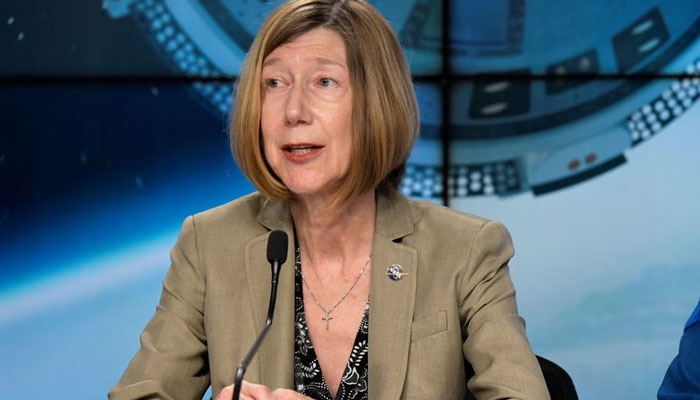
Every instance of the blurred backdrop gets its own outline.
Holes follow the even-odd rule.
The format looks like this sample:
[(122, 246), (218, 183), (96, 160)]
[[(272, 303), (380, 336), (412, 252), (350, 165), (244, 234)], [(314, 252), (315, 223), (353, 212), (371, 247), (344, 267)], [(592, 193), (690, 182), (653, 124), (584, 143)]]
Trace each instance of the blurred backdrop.
[[(694, 0), (597, 0), (593, 1), (523, 0), (372, 0), (401, 38), (413, 73), (421, 112), (421, 137), (411, 157), (402, 190), (405, 194), (505, 222), (517, 247), (510, 268), (535, 352), (560, 364), (570, 373), (582, 399), (652, 399), (677, 348), (683, 325), (700, 296), (699, 174), (700, 108), (694, 105), (700, 94), (700, 3)], [(226, 128), (235, 81), (246, 52), (262, 20), (280, 1), (252, 0), (25, 0), (0, 2), (0, 318), (0, 398), (104, 398), (138, 348), (138, 335), (155, 309), (178, 228), (185, 217), (255, 190), (231, 161)]]

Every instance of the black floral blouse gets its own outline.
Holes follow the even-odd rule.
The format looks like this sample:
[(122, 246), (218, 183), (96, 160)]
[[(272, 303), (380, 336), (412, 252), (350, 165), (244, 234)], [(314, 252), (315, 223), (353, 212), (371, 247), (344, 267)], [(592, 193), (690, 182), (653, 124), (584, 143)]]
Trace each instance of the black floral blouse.
[[(300, 251), (297, 246), (296, 251), (295, 274), (295, 344), (294, 349), (295, 373), (294, 382), (296, 391), (306, 396), (319, 400), (333, 400), (322, 373), (311, 339), (305, 317), (302, 283)], [(335, 398), (337, 400), (368, 400), (368, 346), (369, 302), (368, 300), (348, 362)]]

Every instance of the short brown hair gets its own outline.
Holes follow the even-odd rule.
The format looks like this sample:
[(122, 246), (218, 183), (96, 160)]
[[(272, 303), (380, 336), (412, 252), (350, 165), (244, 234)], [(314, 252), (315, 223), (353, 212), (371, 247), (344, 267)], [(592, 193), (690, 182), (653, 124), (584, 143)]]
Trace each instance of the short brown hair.
[(410, 73), (400, 44), (389, 24), (373, 6), (362, 0), (292, 0), (280, 6), (266, 19), (251, 46), (237, 84), (235, 103), (230, 125), (230, 137), (232, 149), (240, 168), (260, 192), (273, 199), (288, 200), (294, 196), (279, 179), (266, 162), (263, 150), (260, 128), (262, 88), (261, 75), (263, 61), (274, 49), (313, 29), (323, 27), (338, 33), (345, 43), (347, 60), (353, 91), (353, 124), (354, 146), (348, 174), (330, 203), (335, 207), (371, 189), (397, 190), (413, 144), (418, 135), (419, 121), (418, 109)]

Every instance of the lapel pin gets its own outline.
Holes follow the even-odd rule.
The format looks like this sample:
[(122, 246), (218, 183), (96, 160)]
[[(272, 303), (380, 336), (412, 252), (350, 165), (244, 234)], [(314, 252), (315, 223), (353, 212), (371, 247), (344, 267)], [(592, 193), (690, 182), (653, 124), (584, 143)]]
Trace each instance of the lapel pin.
[(408, 275), (404, 271), (401, 265), (395, 264), (393, 264), (387, 268), (387, 274), (388, 278), (394, 281), (396, 281), (401, 280), (404, 275)]

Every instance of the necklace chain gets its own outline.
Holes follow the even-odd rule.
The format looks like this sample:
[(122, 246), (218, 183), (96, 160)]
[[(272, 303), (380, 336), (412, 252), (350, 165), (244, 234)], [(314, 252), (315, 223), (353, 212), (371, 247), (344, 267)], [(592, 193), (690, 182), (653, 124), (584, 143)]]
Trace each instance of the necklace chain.
[(320, 318), (326, 322), (326, 329), (328, 331), (330, 320), (334, 319), (330, 315), (348, 296), (357, 284), (364, 273), (367, 266), (372, 257), (371, 253), (366, 260), (357, 278), (350, 287), (341, 298), (333, 307), (328, 310), (322, 305), (316, 297), (308, 284), (304, 278), (303, 269), (300, 270), (302, 282), (307, 289), (312, 298), (316, 305), (320, 307), (325, 314), (325, 318)]

